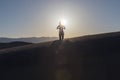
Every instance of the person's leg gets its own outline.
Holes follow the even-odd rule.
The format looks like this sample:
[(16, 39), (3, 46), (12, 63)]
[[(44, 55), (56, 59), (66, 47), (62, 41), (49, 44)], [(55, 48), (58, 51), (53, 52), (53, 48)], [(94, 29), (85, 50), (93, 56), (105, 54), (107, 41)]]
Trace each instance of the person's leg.
[(64, 38), (64, 33), (62, 36), (62, 41)]
[(62, 32), (62, 41), (64, 38), (64, 32)]
[(60, 33), (59, 35), (59, 41), (60, 39)]
[(61, 34), (59, 34), (59, 40), (61, 40)]
[(61, 41), (62, 39), (62, 34), (61, 36)]

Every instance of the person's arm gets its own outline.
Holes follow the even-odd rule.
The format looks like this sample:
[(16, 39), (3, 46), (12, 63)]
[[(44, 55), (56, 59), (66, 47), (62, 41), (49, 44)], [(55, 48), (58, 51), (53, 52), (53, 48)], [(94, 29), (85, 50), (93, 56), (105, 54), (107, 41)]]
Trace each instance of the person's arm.
[(67, 29), (65, 27), (64, 25), (64, 29)]
[(59, 27), (58, 25), (56, 29), (59, 29)]

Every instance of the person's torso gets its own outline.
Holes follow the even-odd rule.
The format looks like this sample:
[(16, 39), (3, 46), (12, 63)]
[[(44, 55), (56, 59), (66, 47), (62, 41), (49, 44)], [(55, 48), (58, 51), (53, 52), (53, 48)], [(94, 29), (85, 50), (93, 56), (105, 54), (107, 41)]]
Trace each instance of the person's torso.
[(58, 29), (59, 29), (60, 32), (63, 32), (64, 28), (64, 26), (63, 25), (59, 25)]

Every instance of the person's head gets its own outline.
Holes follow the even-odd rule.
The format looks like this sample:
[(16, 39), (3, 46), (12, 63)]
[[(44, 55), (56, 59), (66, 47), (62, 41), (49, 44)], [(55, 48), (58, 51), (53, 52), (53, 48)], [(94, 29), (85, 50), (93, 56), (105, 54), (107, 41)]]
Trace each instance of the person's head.
[(61, 21), (59, 21), (59, 25), (61, 25)]

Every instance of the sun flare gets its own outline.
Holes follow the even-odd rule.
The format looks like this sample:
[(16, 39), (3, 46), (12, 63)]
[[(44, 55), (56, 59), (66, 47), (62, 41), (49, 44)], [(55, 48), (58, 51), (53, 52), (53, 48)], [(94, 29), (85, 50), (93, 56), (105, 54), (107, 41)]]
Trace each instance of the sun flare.
[(67, 25), (67, 20), (65, 19), (60, 19), (61, 24), (63, 25)]

